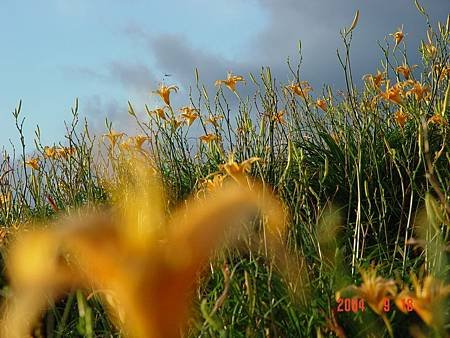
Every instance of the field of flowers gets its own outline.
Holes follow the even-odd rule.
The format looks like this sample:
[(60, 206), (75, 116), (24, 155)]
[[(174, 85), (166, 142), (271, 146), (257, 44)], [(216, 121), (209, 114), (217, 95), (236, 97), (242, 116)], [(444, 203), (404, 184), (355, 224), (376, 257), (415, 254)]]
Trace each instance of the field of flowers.
[[(389, 36), (380, 69), (369, 70), (360, 88), (355, 85), (349, 56), (352, 35), (358, 24), (358, 12), (352, 24), (341, 32), (345, 50), (338, 55), (346, 82), (345, 92), (334, 92), (331, 87), (313, 88), (301, 75), (301, 66), (288, 63), (292, 83), (276, 83), (267, 67), (258, 75), (241, 76), (230, 72), (216, 82), (216, 93), (208, 93), (197, 72), (190, 100), (182, 107), (174, 107), (169, 99), (179, 91), (176, 85), (162, 84), (152, 93), (160, 97), (161, 106), (152, 110), (145, 105), (145, 119), (130, 102), (127, 111), (139, 131), (134, 135), (127, 135), (108, 122), (104, 135), (93, 135), (87, 121), (80, 121), (77, 101), (72, 110), (73, 120), (68, 122), (64, 144), (44, 145), (37, 131), (34, 150), (25, 147), (20, 103), (13, 114), (23, 148), (3, 153), (0, 165), (1, 337), (205, 337), (450, 337), (449, 296), (450, 165), (449, 118), (450, 80), (449, 45), (450, 21), (428, 25), (427, 38), (419, 49), (421, 65), (409, 64), (405, 46), (406, 32), (400, 29)], [(242, 82), (254, 88), (253, 96), (240, 96)]]

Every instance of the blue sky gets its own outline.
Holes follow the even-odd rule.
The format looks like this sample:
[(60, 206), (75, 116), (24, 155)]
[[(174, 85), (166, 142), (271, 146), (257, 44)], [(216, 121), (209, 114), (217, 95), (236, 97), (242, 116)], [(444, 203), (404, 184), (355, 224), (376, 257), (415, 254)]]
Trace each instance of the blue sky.
[[(305, 79), (320, 87), (323, 82), (340, 86), (341, 80), (335, 52), (340, 45), (338, 30), (350, 23), (357, 8), (361, 10), (360, 24), (355, 34), (353, 56), (357, 77), (375, 71), (381, 55), (376, 43), (401, 25), (405, 25), (409, 47), (413, 52), (424, 37), (425, 23), (410, 0), (341, 0), (225, 0), (154, 1), (134, 0), (0, 0), (0, 33), (2, 52), (0, 66), (0, 145), (8, 145), (10, 138), (15, 145), (18, 139), (11, 114), (19, 100), (23, 99), (27, 145), (32, 147), (35, 127), (39, 124), (44, 145), (63, 140), (64, 120), (70, 119), (70, 109), (76, 97), (80, 98), (80, 113), (91, 121), (95, 130), (100, 131), (106, 116), (113, 120), (117, 129), (127, 128), (126, 104), (129, 99), (139, 108), (145, 103), (154, 106), (159, 104), (158, 98), (150, 93), (163, 79), (164, 72), (172, 74), (169, 80), (182, 88), (174, 103), (186, 104), (187, 87), (194, 81), (193, 69), (198, 66), (203, 82), (211, 84), (216, 79), (224, 77), (228, 70), (244, 75), (258, 70), (261, 66), (271, 66), (281, 82), (289, 80), (285, 62), (287, 57), (296, 55), (297, 40), (303, 40)], [(447, 0), (422, 0), (422, 4), (428, 9), (433, 18), (444, 20), (450, 8)]]

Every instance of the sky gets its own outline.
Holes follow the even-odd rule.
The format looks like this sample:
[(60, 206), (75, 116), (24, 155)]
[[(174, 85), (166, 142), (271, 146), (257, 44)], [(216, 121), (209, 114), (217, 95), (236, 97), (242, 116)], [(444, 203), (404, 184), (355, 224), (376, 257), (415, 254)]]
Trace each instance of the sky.
[[(385, 37), (392, 47), (392, 39), (389, 35), (402, 25), (406, 34), (405, 42), (411, 56), (416, 55), (421, 39), (425, 39), (426, 23), (424, 17), (419, 14), (412, 0), (176, 0), (169, 1), (151, 0), (0, 0), (0, 148), (18, 144), (18, 134), (15, 129), (12, 113), (22, 99), (22, 115), (25, 119), (25, 138), (27, 147), (32, 148), (36, 127), (39, 126), (42, 143), (50, 145), (64, 140), (64, 121), (71, 120), (71, 108), (78, 97), (80, 117), (87, 118), (94, 131), (98, 133), (104, 132), (106, 116), (117, 130), (130, 130), (132, 122), (127, 114), (127, 100), (131, 101), (139, 112), (147, 104), (151, 109), (162, 105), (160, 99), (152, 93), (161, 82), (178, 85), (181, 91), (173, 97), (173, 106), (178, 107), (188, 104), (189, 87), (195, 84), (194, 68), (198, 68), (201, 81), (212, 89), (215, 80), (225, 78), (228, 70), (248, 78), (249, 73), (257, 74), (262, 67), (270, 67), (277, 80), (286, 84), (290, 79), (286, 61), (289, 56), (293, 61), (298, 60), (298, 40), (302, 42), (302, 59), (301, 77), (311, 83), (318, 95), (325, 83), (343, 89), (343, 77), (336, 55), (336, 48), (342, 49), (339, 30), (351, 24), (356, 10), (360, 9), (360, 19), (353, 36), (351, 57), (355, 79), (360, 79), (365, 74), (375, 72), (383, 55), (376, 42), (384, 43)], [(444, 22), (450, 11), (450, 0), (418, 0), (434, 21)], [(248, 82), (243, 89), (244, 93), (252, 92)]]

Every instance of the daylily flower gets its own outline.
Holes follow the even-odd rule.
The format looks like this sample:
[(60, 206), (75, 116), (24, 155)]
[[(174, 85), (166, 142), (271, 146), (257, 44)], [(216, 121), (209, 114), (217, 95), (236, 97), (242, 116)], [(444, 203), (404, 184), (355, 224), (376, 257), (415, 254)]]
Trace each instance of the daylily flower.
[(208, 178), (203, 181), (202, 184), (205, 189), (210, 192), (214, 191), (222, 187), (224, 183), (225, 176), (221, 174), (215, 174), (212, 178)]
[(134, 145), (134, 146), (137, 150), (141, 150), (144, 143), (150, 139), (148, 136), (142, 135), (137, 135), (132, 138)]
[(402, 102), (402, 90), (401, 85), (398, 84), (398, 83), (391, 87), (389, 87), (389, 82), (388, 80), (386, 84), (386, 88), (385, 92), (381, 92), (379, 95), (385, 99), (386, 101), (390, 101), (395, 103), (397, 104), (401, 104)]
[(336, 293), (336, 298), (340, 298), (343, 292), (347, 292), (357, 297), (365, 299), (370, 307), (376, 314), (381, 315), (383, 314), (384, 303), (386, 299), (393, 299), (397, 293), (397, 287), (394, 280), (386, 280), (376, 274), (376, 268), (369, 268), (371, 269), (361, 271), (362, 283), (359, 287), (352, 285)]
[(427, 325), (431, 326), (440, 325), (443, 315), (443, 308), (445, 299), (450, 293), (450, 285), (446, 285), (441, 281), (436, 279), (430, 275), (424, 278), (422, 287), (416, 276), (412, 274), (411, 278), (414, 289), (414, 294), (407, 288), (402, 291), (396, 298), (395, 302), (400, 311), (407, 313), (410, 310), (414, 310)]
[(127, 141), (122, 142), (119, 146), (122, 150), (130, 151), (134, 149), (139, 151), (142, 150), (142, 147), (144, 143), (150, 139), (148, 136), (140, 135), (136, 135), (138, 136), (131, 137), (126, 140)]
[(156, 109), (149, 112), (151, 114), (153, 114), (164, 120), (166, 120), (166, 117), (164, 109), (166, 108), (156, 108)]
[(250, 172), (253, 163), (261, 161), (261, 158), (256, 157), (252, 157), (240, 163), (238, 163), (234, 160), (234, 156), (230, 154), (228, 162), (227, 162), (219, 167), (221, 171), (222, 171), (226, 174), (234, 179), (239, 182), (244, 178), (246, 174)]
[(272, 116), (272, 120), (277, 123), (281, 124), (285, 124), (286, 122), (285, 118), (284, 120), (284, 114), (285, 116), (286, 112), (285, 110), (280, 110)]
[(398, 111), (394, 114), (394, 118), (397, 124), (402, 128), (403, 128), (405, 124), (408, 119), (408, 115), (406, 113), (405, 114), (401, 108), (399, 111)]
[(36, 158), (31, 158), (25, 161), (25, 164), (35, 170), (38, 170), (40, 167), (39, 163), (39, 159), (35, 157)]
[(418, 82), (415, 82), (412, 89), (411, 89), (406, 93), (409, 95), (414, 94), (417, 100), (419, 101), (427, 97), (429, 93), (429, 90), (427, 86), (422, 84)]
[(223, 84), (225, 84), (231, 91), (236, 92), (236, 83), (240, 81), (245, 82), (244, 78), (242, 76), (234, 75), (230, 72), (228, 72), (227, 77), (227, 79), (223, 80), (218, 80), (215, 82), (215, 86), (219, 86)]
[(313, 90), (309, 83), (306, 81), (301, 81), (298, 83), (293, 83), (289, 85), (288, 85), (285, 87), (293, 93), (305, 99), (309, 96), (309, 92)]
[(215, 115), (217, 116), (210, 115), (206, 121), (204, 122), (209, 123), (213, 125), (217, 128), (219, 125), (218, 123), (221, 118), (222, 120), (223, 116), (221, 115)]
[(173, 89), (174, 92), (177, 92), (179, 88), (177, 86), (173, 85), (169, 86), (165, 86), (164, 84), (160, 84), (159, 88), (157, 89), (155, 93), (159, 95), (161, 95), (160, 96), (166, 104), (170, 106), (170, 93)]
[(173, 118), (169, 120), (168, 119), (168, 123), (172, 126), (174, 130), (178, 129), (183, 123), (185, 121)]
[(45, 146), (44, 149), (44, 156), (48, 158), (53, 159), (56, 157), (56, 151), (55, 147), (51, 147)]
[(283, 266), (287, 254), (282, 244), (285, 232), (284, 224), (286, 217), (283, 206), (268, 190), (255, 183), (251, 188), (229, 183), (200, 199), (190, 198), (177, 210), (172, 211), (170, 219), (165, 217), (165, 203), (160, 194), (160, 188), (145, 168), (134, 164), (139, 174), (117, 187), (117, 202), (111, 211), (95, 214), (81, 213), (79, 217), (72, 216), (54, 227), (42, 227), (38, 230), (28, 230), (18, 235), (9, 253), (7, 264), (12, 291), (5, 303), (1, 324), (1, 337), (18, 338), (29, 336), (33, 325), (37, 322), (50, 303), (70, 290), (83, 288), (92, 289), (105, 299), (105, 306), (115, 324), (123, 329), (126, 336), (164, 338), (178, 337), (188, 317), (193, 292), (199, 275), (208, 265), (208, 261), (215, 250), (222, 248), (225, 242), (232, 244), (250, 230), (243, 226), (243, 222), (252, 219), (258, 209), (266, 218), (264, 233), (270, 258), (280, 260)]
[(120, 133), (113, 131), (115, 130), (110, 130), (108, 134), (105, 134), (102, 136), (107, 137), (111, 144), (111, 145), (113, 149), (119, 139), (124, 136), (124, 133)]
[(210, 143), (218, 140), (218, 136), (215, 134), (207, 134), (199, 137), (200, 140), (205, 143)]
[(377, 73), (375, 75), (369, 74), (367, 74), (362, 78), (370, 80), (373, 85), (376, 89), (379, 89), (384, 81), (386, 75), (378, 70), (377, 69)]
[(396, 70), (399, 73), (403, 75), (406, 80), (407, 80), (410, 78), (411, 70), (418, 66), (416, 65), (412, 65), (414, 66), (410, 67), (406, 64), (404, 64), (402, 65), (397, 67)]
[(429, 118), (428, 123), (443, 125), (447, 125), (448, 123), (448, 122), (440, 113), (436, 113), (431, 117)]
[(395, 32), (391, 34), (390, 35), (394, 37), (395, 45), (396, 47), (402, 41), (405, 35), (403, 31), (403, 26), (400, 28)]
[(180, 112), (181, 110), (182, 112), (181, 116), (187, 121), (188, 126), (190, 126), (199, 116), (197, 112), (198, 110), (194, 108), (185, 106), (187, 107), (184, 107), (180, 108)]
[(74, 155), (76, 151), (77, 150), (73, 147), (56, 147), (58, 148), (54, 148), (54, 150), (56, 153), (56, 157), (67, 159), (69, 157)]
[(316, 106), (323, 110), (325, 113), (327, 110), (327, 104), (325, 100), (323, 99), (319, 99), (319, 97), (316, 101)]
[(130, 151), (134, 148), (132, 142), (133, 144), (133, 140), (130, 138), (127, 139), (119, 144), (119, 148), (123, 151)]

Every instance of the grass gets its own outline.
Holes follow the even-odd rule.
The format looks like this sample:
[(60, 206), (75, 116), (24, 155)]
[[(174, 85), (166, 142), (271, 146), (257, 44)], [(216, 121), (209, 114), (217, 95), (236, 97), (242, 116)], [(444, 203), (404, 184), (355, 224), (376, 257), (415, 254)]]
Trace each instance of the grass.
[[(406, 47), (401, 40), (395, 47), (383, 47), (384, 56), (380, 78), (375, 74), (366, 77), (361, 89), (355, 86), (350, 63), (351, 38), (357, 23), (357, 16), (353, 25), (342, 33), (344, 52), (339, 56), (346, 82), (346, 91), (340, 94), (325, 86), (321, 95), (311, 95), (301, 76), (301, 68), (289, 65), (292, 84), (276, 83), (268, 68), (245, 79), (255, 88), (253, 97), (239, 96), (240, 78), (235, 78), (236, 87), (230, 86), (231, 77), (221, 82), (213, 96), (207, 92), (197, 73), (193, 91), (183, 117), (170, 104), (162, 104), (159, 111), (145, 107), (146, 116), (142, 117), (129, 102), (129, 114), (139, 129), (139, 138), (116, 133), (108, 120), (106, 136), (92, 136), (87, 121), (79, 121), (78, 102), (72, 110), (73, 120), (67, 124), (66, 141), (60, 145), (42, 146), (38, 129), (33, 154), (26, 149), (22, 129), (23, 123), (20, 104), (13, 113), (23, 149), (4, 154), (0, 169), (0, 222), (2, 226), (2, 262), (7, 260), (10, 242), (33, 222), (48, 223), (63, 214), (74, 214), (79, 207), (100, 208), (118, 203), (113, 192), (127, 174), (127, 152), (133, 149), (146, 157), (161, 178), (165, 193), (163, 208), (168, 215), (188, 198), (219, 182), (222, 175), (233, 177), (233, 169), (245, 160), (252, 159), (243, 174), (271, 187), (284, 204), (290, 216), (285, 247), (299, 264), (286, 274), (281, 273), (261, 248), (254, 250), (249, 239), (243, 239), (248, 245), (217, 251), (199, 276), (191, 314), (182, 335), (205, 337), (284, 337), (449, 336), (448, 310), (448, 252), (450, 205), (450, 167), (448, 109), (450, 81), (449, 50), (449, 24), (439, 24), (439, 29), (428, 28), (428, 38), (420, 49), (422, 63), (416, 68), (407, 63)], [(81, 336), (122, 336), (121, 328), (107, 317), (105, 304), (93, 290), (85, 288), (70, 291), (50, 305), (33, 329), (35, 336), (58, 337)], [(365, 300), (366, 312), (338, 312), (337, 293), (346, 290)], [(15, 297), (4, 268), (1, 279), (3, 299)], [(390, 298), (390, 311), (378, 313), (376, 301)], [(416, 302), (411, 312), (403, 313), (400, 303), (406, 298)], [(395, 296), (386, 291), (389, 281), (396, 285)], [(364, 273), (376, 266), (376, 277), (372, 280)], [(207, 137), (194, 138), (194, 126)], [(402, 65), (414, 70), (405, 77)], [(420, 292), (427, 275), (432, 277)]]

